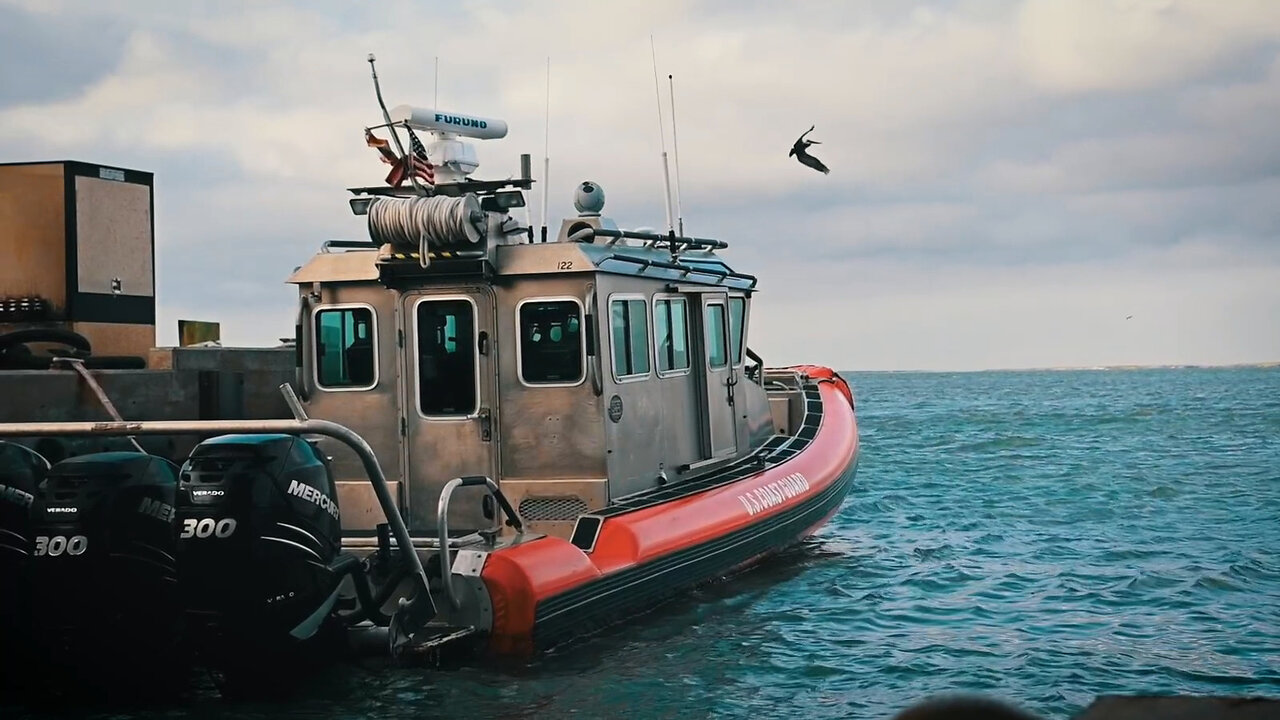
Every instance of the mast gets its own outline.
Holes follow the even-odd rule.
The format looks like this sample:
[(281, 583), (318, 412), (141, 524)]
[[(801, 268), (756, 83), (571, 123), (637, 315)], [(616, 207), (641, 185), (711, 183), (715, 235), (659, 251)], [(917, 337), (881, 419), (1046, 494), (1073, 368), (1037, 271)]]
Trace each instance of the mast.
[(551, 63), (548, 55), (546, 66), (546, 92), (544, 109), (545, 113), (544, 124), (544, 156), (543, 185), (541, 195), (541, 241), (545, 243), (547, 239), (548, 194), (549, 190), (549, 122), (550, 75)]
[(665, 135), (662, 122), (661, 109), (660, 87), (657, 70), (656, 59), (656, 53), (653, 42), (653, 36), (650, 35), (652, 60), (655, 85), (655, 95), (657, 102), (658, 123), (662, 155), (664, 190), (664, 205), (666, 212), (668, 234), (674, 234), (674, 228), (672, 214), (670, 178), (667, 153), (665, 146)]
[(673, 75), (669, 74), (670, 100), (670, 111), (672, 119), (673, 135), (673, 146), (676, 180), (675, 191), (678, 232), (680, 236), (684, 235), (681, 201), (681, 188), (678, 149), (678, 140), (676, 122)]

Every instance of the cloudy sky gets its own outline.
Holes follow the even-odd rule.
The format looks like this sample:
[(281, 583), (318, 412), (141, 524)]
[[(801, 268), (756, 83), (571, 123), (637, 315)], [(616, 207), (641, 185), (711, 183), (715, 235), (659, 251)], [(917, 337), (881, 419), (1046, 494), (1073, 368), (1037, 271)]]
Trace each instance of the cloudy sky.
[[(362, 238), (364, 226), (347, 209), (345, 187), (379, 183), (386, 169), (363, 143), (362, 127), (380, 122), (364, 56), (375, 51), (388, 104), (432, 105), (435, 57), (440, 57), (439, 106), (509, 121), (507, 139), (479, 144), (480, 177), (516, 174), (520, 152), (542, 155), (546, 57), (551, 56), (551, 216), (570, 214), (574, 182), (589, 178), (604, 185), (610, 214), (624, 227), (664, 225), (660, 148), (649, 42), (653, 34), (660, 74), (674, 73), (686, 231), (730, 240), (729, 262), (761, 279), (750, 340), (769, 364), (815, 362), (851, 369), (964, 369), (1125, 364), (1210, 364), (1280, 360), (1280, 0), (821, 1), (776, 3), (747, 0), (604, 2), (223, 2), (0, 0), (0, 161), (76, 159), (155, 172), (160, 343), (175, 342), (177, 318), (220, 320), (228, 344), (270, 344), (292, 332), (294, 292), (283, 280), (328, 238)], [(787, 158), (787, 148), (812, 123), (815, 154), (833, 169), (824, 177)]]

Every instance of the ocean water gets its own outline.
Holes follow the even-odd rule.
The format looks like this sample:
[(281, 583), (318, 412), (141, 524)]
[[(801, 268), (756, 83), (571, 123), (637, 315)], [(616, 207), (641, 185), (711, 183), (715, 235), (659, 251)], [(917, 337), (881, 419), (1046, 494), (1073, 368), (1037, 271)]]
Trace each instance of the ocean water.
[[(840, 512), (816, 537), (745, 575), (700, 590), (628, 625), (522, 667), (494, 674), (466, 668), (447, 672), (350, 666), (324, 677), (285, 704), (230, 704), (206, 689), (180, 707), (151, 709), (158, 717), (739, 718), (882, 718), (937, 692), (977, 692), (1001, 698), (1049, 718), (1069, 718), (1101, 693), (1280, 694), (1280, 368), (942, 373), (846, 373), (856, 392), (863, 447), (856, 487)], [(129, 715), (115, 709), (82, 713), (97, 718)]]

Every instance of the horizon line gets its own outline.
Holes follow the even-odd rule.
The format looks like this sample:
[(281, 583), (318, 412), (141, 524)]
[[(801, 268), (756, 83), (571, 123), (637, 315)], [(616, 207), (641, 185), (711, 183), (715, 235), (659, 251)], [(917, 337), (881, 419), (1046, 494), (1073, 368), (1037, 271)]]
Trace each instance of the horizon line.
[(837, 372), (848, 373), (968, 373), (993, 372), (1082, 371), (1134, 370), (1171, 369), (1213, 369), (1280, 368), (1280, 360), (1267, 361), (1230, 363), (1178, 363), (1144, 364), (1083, 365), (1075, 366), (1034, 366), (955, 369), (929, 369), (921, 368), (899, 369), (868, 368), (864, 369), (842, 369)]

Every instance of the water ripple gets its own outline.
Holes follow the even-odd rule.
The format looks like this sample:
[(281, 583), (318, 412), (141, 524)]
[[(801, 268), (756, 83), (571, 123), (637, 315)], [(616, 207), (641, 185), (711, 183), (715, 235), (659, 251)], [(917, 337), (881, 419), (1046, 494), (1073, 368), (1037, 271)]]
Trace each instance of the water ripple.
[[(987, 691), (1050, 717), (1068, 718), (1101, 693), (1280, 694), (1280, 369), (898, 374), (850, 374), (858, 399), (864, 449), (856, 489), (840, 513), (815, 538), (731, 582), (713, 585), (619, 630), (513, 671), (490, 675), (473, 668), (446, 673), (381, 669), (336, 672), (286, 712), (301, 717), (368, 718), (401, 715), (525, 718), (611, 718), (884, 717), (932, 693)], [(229, 705), (208, 694), (169, 717), (280, 717), (279, 707)]]

